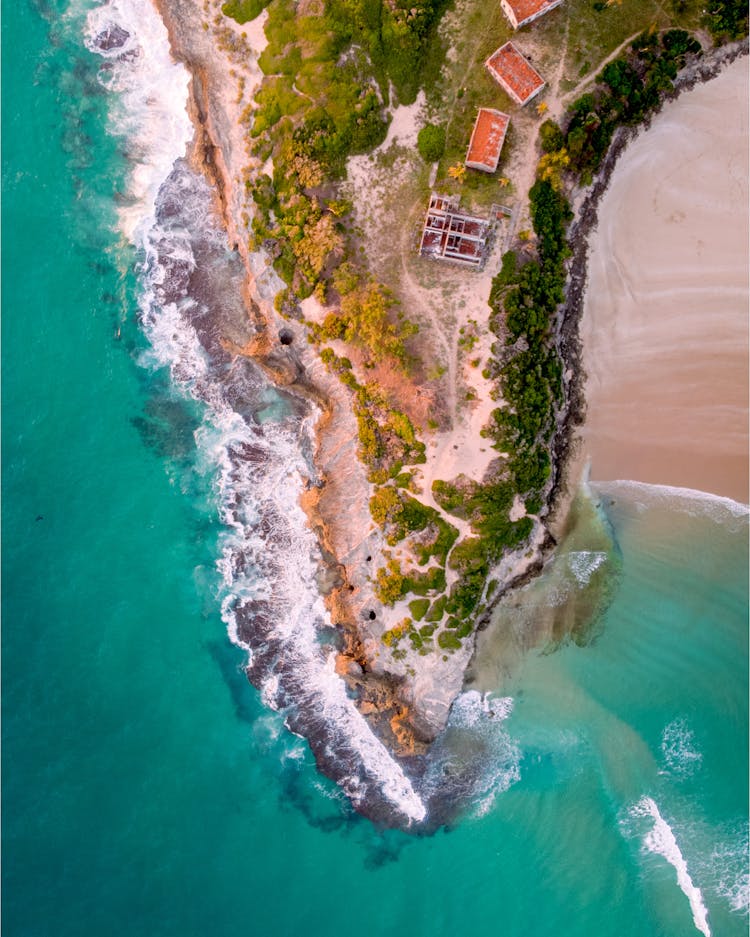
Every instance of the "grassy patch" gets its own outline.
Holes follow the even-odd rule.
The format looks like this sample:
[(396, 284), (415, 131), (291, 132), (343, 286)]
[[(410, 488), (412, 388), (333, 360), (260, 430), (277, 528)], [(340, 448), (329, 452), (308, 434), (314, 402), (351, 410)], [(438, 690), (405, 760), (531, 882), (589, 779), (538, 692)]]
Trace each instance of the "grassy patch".
[(430, 600), (426, 598), (420, 598), (414, 600), (409, 603), (409, 608), (414, 621), (421, 621), (424, 617), (430, 606)]
[(455, 631), (451, 630), (446, 630), (438, 633), (437, 641), (440, 648), (451, 651), (461, 649), (461, 640)]
[(404, 578), (402, 593), (405, 595), (411, 593), (418, 596), (425, 596), (430, 592), (441, 592), (445, 590), (446, 586), (445, 570), (440, 567), (434, 567), (422, 575), (412, 574)]

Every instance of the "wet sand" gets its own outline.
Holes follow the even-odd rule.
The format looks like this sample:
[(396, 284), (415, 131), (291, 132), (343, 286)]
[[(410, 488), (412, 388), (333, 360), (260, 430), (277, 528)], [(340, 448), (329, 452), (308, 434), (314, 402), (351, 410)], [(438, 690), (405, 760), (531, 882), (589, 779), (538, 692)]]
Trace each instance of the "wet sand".
[(623, 154), (599, 209), (599, 225), (591, 240), (588, 289), (581, 323), (588, 408), (583, 444), (590, 460), (593, 480), (627, 479), (699, 489), (748, 502), (748, 59), (743, 56), (708, 84), (700, 85), (669, 105)]

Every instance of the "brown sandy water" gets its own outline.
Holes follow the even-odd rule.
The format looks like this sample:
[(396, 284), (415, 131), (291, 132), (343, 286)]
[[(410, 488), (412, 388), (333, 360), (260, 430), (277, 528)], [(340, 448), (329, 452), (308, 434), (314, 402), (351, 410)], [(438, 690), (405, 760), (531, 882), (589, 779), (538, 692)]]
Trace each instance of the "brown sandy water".
[(587, 383), (588, 416), (583, 435), (593, 480), (627, 479), (698, 489), (748, 502), (748, 59), (742, 57), (711, 81), (688, 92), (669, 105), (623, 154), (600, 206), (598, 228), (592, 238), (589, 262), (589, 282), (581, 327)]

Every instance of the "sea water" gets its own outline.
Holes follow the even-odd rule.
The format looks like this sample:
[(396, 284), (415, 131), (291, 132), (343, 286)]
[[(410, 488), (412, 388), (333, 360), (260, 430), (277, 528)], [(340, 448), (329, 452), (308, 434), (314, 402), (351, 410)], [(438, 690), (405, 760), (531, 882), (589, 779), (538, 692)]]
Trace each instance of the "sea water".
[[(248, 653), (230, 640), (238, 585), (263, 589), (262, 566), (240, 581), (236, 537), (253, 564), (253, 515), (227, 502), (228, 444), (239, 442), (221, 419), (225, 400), (204, 384), (207, 318), (192, 306), (195, 344), (169, 315), (172, 298), (155, 294), (190, 279), (197, 304), (220, 291), (214, 265), (233, 283), (238, 263), (210, 233), (200, 244), (203, 269), (172, 244), (171, 280), (158, 279), (142, 211), (159, 193), (133, 180), (151, 138), (113, 125), (128, 88), (108, 88), (101, 57), (86, 48), (91, 9), (82, 5), (20, 2), (4, 16), (3, 385), (3, 928), (12, 935), (395, 934), (623, 935), (744, 934), (747, 928), (747, 514), (736, 505), (676, 491), (629, 485), (596, 488), (589, 540), (580, 531), (554, 587), (587, 587), (610, 556), (616, 585), (591, 633), (522, 645), (509, 668), (480, 670), (456, 705), (427, 779), (436, 790), (468, 777), (463, 819), (429, 837), (379, 831), (352, 811), (344, 790), (318, 773), (307, 742), (286, 730), (271, 683), (262, 698), (243, 673)], [(222, 388), (243, 386), (266, 469), (293, 489), (307, 468), (300, 413), (249, 372), (232, 373)], [(212, 306), (229, 330), (244, 328), (228, 295)], [(163, 177), (180, 186), (184, 167), (165, 157)], [(291, 543), (306, 576), (315, 570), (315, 555)], [(185, 139), (178, 117), (161, 139)], [(176, 221), (163, 201), (161, 223)]]

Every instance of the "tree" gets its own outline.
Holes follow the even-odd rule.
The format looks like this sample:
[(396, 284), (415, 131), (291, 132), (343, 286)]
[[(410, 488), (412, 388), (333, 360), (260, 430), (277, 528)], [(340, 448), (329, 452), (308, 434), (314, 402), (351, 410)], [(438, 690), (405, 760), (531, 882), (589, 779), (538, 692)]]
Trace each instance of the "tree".
[(312, 219), (305, 224), (302, 238), (294, 244), (295, 254), (300, 261), (307, 266), (315, 278), (319, 277), (330, 255), (339, 251), (343, 244), (343, 239), (336, 229), (334, 218), (331, 214), (325, 214), (314, 220)]
[(537, 172), (538, 178), (545, 181), (549, 181), (553, 188), (559, 192), (562, 187), (562, 175), (568, 167), (570, 163), (570, 156), (564, 148), (555, 152), (545, 154), (540, 160), (537, 167)]
[(561, 129), (557, 123), (551, 119), (547, 119), (541, 125), (539, 129), (540, 142), (543, 153), (550, 153), (562, 149), (565, 143), (565, 138)]
[(417, 146), (420, 154), (425, 161), (429, 163), (435, 162), (441, 158), (444, 152), (446, 136), (445, 129), (442, 125), (426, 124), (419, 132), (417, 139)]
[(460, 163), (458, 163), (448, 168), (448, 175), (460, 184), (464, 181), (466, 173), (466, 166)]

